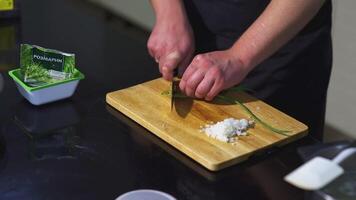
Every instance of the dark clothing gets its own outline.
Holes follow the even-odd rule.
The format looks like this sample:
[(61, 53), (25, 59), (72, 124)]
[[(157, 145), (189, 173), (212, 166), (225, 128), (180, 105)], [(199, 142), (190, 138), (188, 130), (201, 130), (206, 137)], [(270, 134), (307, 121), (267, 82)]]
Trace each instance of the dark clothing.
[[(244, 85), (254, 91), (253, 95), (302, 122), (308, 125), (310, 134), (321, 140), (322, 136), (324, 123), (327, 91), (331, 71), (332, 61), (331, 18), (331, 1), (327, 0), (317, 14), (300, 33), (269, 58), (257, 66), (250, 73), (242, 83)], [(261, 14), (268, 4), (269, 0), (186, 0), (185, 4), (189, 19), (195, 35), (197, 53), (206, 52), (216, 50), (223, 50), (229, 48), (257, 18)]]

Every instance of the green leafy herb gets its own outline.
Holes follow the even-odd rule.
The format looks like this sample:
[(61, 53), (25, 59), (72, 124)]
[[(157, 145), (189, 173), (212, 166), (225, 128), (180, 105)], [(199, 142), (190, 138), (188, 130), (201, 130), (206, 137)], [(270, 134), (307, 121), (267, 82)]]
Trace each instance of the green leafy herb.
[(44, 84), (62, 81), (69, 78), (73, 78), (76, 72), (75, 67), (75, 55), (62, 52), (56, 50), (43, 48), (38, 46), (25, 44), (21, 44), (20, 61), (21, 69), (21, 73), (23, 76), (24, 82), (32, 86), (38, 86)]
[(24, 71), (24, 76), (27, 78), (25, 79), (27, 83), (47, 82), (49, 83), (53, 81), (52, 80), (48, 73), (49, 72), (38, 64), (35, 63), (31, 65), (28, 65)]

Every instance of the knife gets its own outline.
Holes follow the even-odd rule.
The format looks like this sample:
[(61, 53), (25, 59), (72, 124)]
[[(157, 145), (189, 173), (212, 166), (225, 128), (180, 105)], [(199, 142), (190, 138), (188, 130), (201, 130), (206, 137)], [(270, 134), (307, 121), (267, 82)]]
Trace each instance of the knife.
[(177, 90), (177, 83), (178, 83), (175, 79), (178, 75), (178, 68), (175, 68), (173, 72), (173, 76), (171, 86), (171, 112), (173, 109), (175, 98), (175, 97)]

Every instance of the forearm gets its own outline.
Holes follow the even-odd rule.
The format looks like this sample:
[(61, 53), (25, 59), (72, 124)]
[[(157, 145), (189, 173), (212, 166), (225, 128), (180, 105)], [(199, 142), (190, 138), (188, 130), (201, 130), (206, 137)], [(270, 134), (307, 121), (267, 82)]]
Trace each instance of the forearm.
[(150, 0), (152, 6), (155, 13), (156, 19), (156, 23), (159, 22), (164, 21), (168, 21), (180, 23), (186, 23), (187, 19), (185, 9), (182, 0)]
[(292, 38), (309, 22), (322, 6), (325, 0), (300, 0), (296, 1), (276, 0), (272, 0), (265, 10), (258, 18), (235, 43), (231, 49), (233, 52), (249, 71), (254, 68), (254, 67), (274, 53)]
[(188, 20), (182, 0), (150, 0), (156, 16), (156, 22), (147, 44), (148, 50), (150, 54), (155, 60), (158, 63), (159, 69), (164, 79), (169, 80), (173, 79), (173, 70), (177, 68), (182, 72), (189, 64), (193, 56), (194, 50), (194, 36)]

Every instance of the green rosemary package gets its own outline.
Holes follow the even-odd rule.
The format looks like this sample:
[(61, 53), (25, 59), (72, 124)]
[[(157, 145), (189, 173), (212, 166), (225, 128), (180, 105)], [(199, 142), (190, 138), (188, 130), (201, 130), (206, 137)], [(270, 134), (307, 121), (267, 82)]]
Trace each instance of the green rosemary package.
[(49, 49), (44, 48), (39, 46), (26, 44), (21, 44), (20, 57), (21, 72), (23, 77), (23, 81), (27, 84), (31, 86), (37, 86), (56, 82), (61, 81), (72, 78), (74, 74), (75, 70), (75, 55), (70, 53), (65, 53), (57, 50)]

